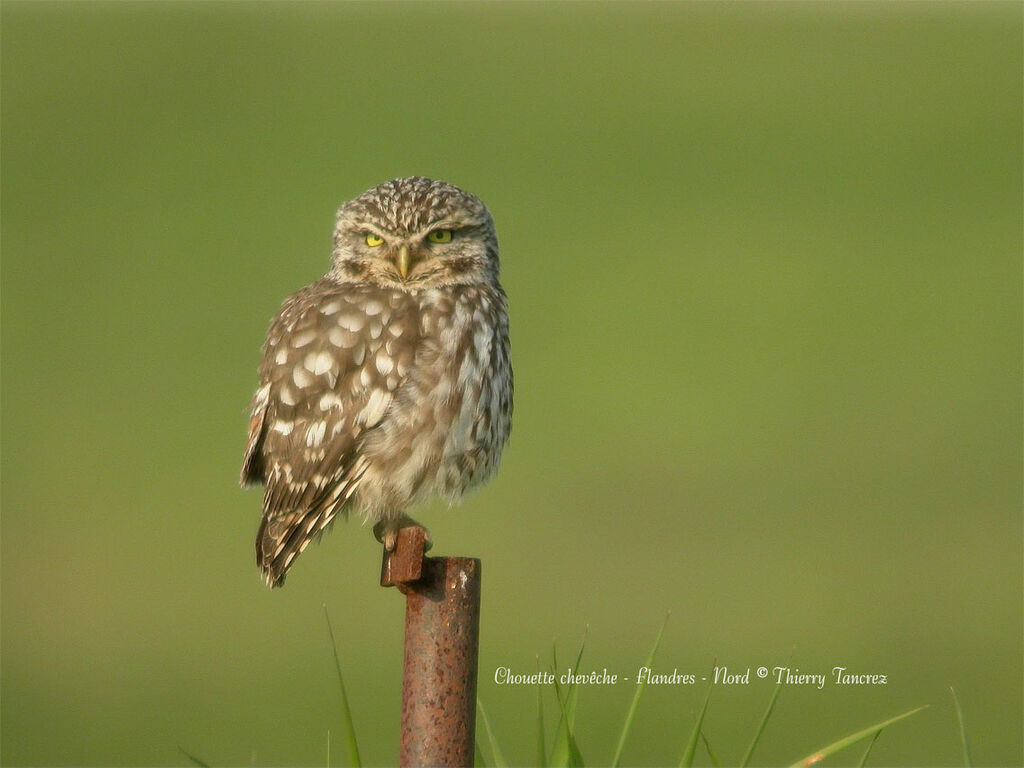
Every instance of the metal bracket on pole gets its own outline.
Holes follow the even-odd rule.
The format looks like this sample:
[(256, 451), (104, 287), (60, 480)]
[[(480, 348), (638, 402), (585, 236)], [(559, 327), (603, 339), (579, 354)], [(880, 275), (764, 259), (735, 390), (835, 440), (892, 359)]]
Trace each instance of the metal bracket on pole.
[(425, 766), (472, 767), (474, 760), (476, 696), (481, 574), (481, 561), (473, 558), (425, 557), (426, 532), (417, 525), (399, 530), (394, 551), (383, 553), (381, 586), (396, 586), (406, 597), (406, 608), (401, 737), (399, 764), (402, 768)]

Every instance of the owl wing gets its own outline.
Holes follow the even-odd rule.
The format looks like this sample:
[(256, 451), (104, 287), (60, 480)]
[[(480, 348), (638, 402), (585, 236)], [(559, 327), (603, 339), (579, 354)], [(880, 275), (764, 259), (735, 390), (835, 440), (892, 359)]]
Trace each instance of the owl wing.
[(263, 483), (263, 467), (261, 450), (269, 390), (269, 384), (263, 384), (257, 391), (250, 404), (251, 412), (248, 435), (240, 477), (240, 483), (244, 489)]
[(256, 542), (257, 561), (270, 585), (279, 586), (292, 562), (330, 523), (354, 493), (367, 466), (360, 450), (366, 435), (381, 424), (393, 400), (393, 395), (409, 372), (419, 329), (411, 303), (404, 297), (373, 289), (345, 289), (325, 280), (297, 293), (284, 305), (270, 327), (260, 371), (261, 385), (254, 399), (247, 454), (243, 466), (243, 481), (261, 480), (265, 485), (263, 516)]

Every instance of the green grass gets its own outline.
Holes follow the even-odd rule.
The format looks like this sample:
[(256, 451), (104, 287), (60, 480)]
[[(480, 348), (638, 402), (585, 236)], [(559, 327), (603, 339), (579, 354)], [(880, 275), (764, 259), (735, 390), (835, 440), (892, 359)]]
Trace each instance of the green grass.
[[(578, 686), (574, 681), (563, 689), (556, 674), (554, 690), (560, 713), (550, 757), (546, 751), (545, 725), (542, 687), (538, 684), (536, 747), (537, 765), (546, 768), (583, 768), (586, 764), (576, 741), (575, 716), (579, 701)], [(854, 745), (869, 739), (868, 745), (857, 765), (861, 768), (865, 766), (873, 747), (885, 729), (925, 709), (926, 705), (900, 714), (850, 734), (814, 751), (793, 763), (789, 768), (808, 768)], [(703, 728), (715, 683), (709, 678), (706, 693), (679, 762), (680, 768), (690, 768), (696, 761), (698, 746), (702, 746), (711, 764), (717, 768), (724, 764), (710, 745)], [(324, 613), (337, 675), (348, 745), (348, 765), (357, 768), (361, 765), (354, 724), (329, 613), (324, 605)], [(474, 765), (480, 768), (506, 768), (510, 765), (498, 742), (482, 702), (478, 700), (477, 705), (491, 757), (488, 761), (478, 738), (475, 744)], [(638, 683), (625, 717), (615, 752), (608, 764), (616, 768), (621, 765), (624, 749), (635, 722), (639, 702), (645, 686)], [(759, 741), (766, 731), (782, 685), (777, 684), (749, 745), (738, 765), (747, 766)], [(955, 691), (951, 688), (959, 724), (965, 764), (969, 768), (971, 764), (961, 709)], [(667, 615), (647, 656), (644, 666), (651, 667), (668, 621)], [(202, 768), (209, 768), (207, 763), (179, 746), (179, 751), (193, 764)], [(585, 634), (573, 668), (573, 675), (577, 675), (586, 645)], [(553, 645), (550, 671), (557, 672), (557, 648)], [(330, 734), (328, 730), (327, 766), (330, 767)]]
[[(620, 765), (623, 749), (635, 718), (638, 705), (646, 684), (646, 679), (643, 684), (638, 681), (634, 695), (629, 708), (611, 765), (616, 768)], [(667, 614), (653, 645), (644, 663), (645, 667), (651, 668), (669, 618), (669, 614)]]
[(179, 750), (188, 760), (192, 764), (200, 768), (209, 768), (209, 764), (179, 746)]
[[(498, 768), (507, 768), (508, 764), (500, 748), (492, 730), (482, 702), (478, 699), (477, 704), (482, 722), (484, 727), (491, 750), (492, 758), (492, 764)], [(479, 748), (479, 741), (477, 741), (477, 752), (479, 757), (482, 757), (482, 752)]]
[(882, 731), (880, 730), (875, 732), (873, 738), (869, 743), (861, 759), (858, 764), (858, 768), (863, 768), (867, 763), (868, 758), (875, 744), (880, 736)]
[(971, 768), (972, 764), (962, 710), (955, 690), (951, 685), (950, 689), (957, 717), (959, 728), (961, 747), (962, 745), (963, 759), (965, 768)]
[[(740, 764), (741, 768), (746, 768), (749, 764), (758, 743), (763, 734), (774, 709), (779, 694), (782, 686), (780, 680), (776, 685), (767, 707), (761, 721), (745, 754)], [(787, 660), (787, 666), (789, 666), (789, 660)]]
[(815, 764), (846, 748), (871, 737), (876, 738), (885, 728), (926, 708), (922, 706), (901, 714), (840, 739), (822, 748), (815, 751), (793, 764), (789, 768), (804, 768)]
[[(547, 765), (557, 768), (564, 766), (579, 768), (585, 764), (574, 734), (575, 717), (579, 694), (579, 687), (575, 682), (571, 682), (563, 696), (557, 673), (558, 667), (556, 648), (553, 644), (551, 671), (555, 676), (554, 688), (560, 714), (551, 755)], [(577, 676), (586, 643), (586, 630), (578, 655), (572, 669), (572, 677)]]
[(700, 711), (680, 760), (680, 768), (690, 768), (693, 764), (695, 758), (697, 745), (702, 731), (704, 719), (707, 711), (713, 685), (709, 682), (707, 691)]
[[(538, 768), (547, 768), (547, 759), (543, 697), (543, 687), (538, 681), (537, 690), (537, 707), (536, 730), (536, 760)], [(540, 671), (540, 660), (538, 655), (537, 660), (537, 670)]]
[[(359, 768), (362, 764), (357, 741), (352, 713), (348, 698), (334, 634), (326, 604), (324, 604), (323, 608), (335, 664), (342, 704), (344, 721), (347, 739), (348, 754), (349, 760), (348, 764), (354, 768)], [(328, 734), (328, 766), (330, 762), (329, 755), (329, 731)]]
[[(538, 765), (554, 768), (579, 768), (585, 765), (576, 737), (575, 718), (579, 700), (579, 687), (574, 682), (562, 687), (556, 675), (553, 687), (559, 710), (552, 751), (548, 760), (538, 759)], [(927, 708), (922, 706), (879, 722), (838, 739), (794, 762), (790, 768), (806, 768), (866, 740), (870, 741), (858, 764), (861, 768), (866, 765), (872, 748), (882, 732), (890, 726)], [(710, 677), (706, 693), (679, 761), (680, 768), (689, 768), (695, 764), (699, 745), (703, 747), (711, 764), (717, 767), (724, 764), (710, 744), (704, 732), (704, 725), (714, 685)], [(639, 703), (645, 686), (639, 683), (627, 710), (615, 751), (608, 763), (598, 761), (592, 764), (621, 766), (625, 747), (635, 722)], [(765, 711), (755, 730), (750, 743), (738, 765), (747, 767), (759, 742), (766, 731), (780, 692), (781, 684), (776, 684)], [(493, 765), (497, 768), (507, 768), (508, 763), (499, 747), (482, 705), (480, 711), (493, 757), (493, 763), (486, 763), (478, 744), (477, 764), (483, 767)], [(545, 754), (545, 735), (542, 694), (539, 689), (537, 703), (537, 756), (542, 759)], [(644, 666), (651, 667), (668, 621), (667, 615), (647, 656)], [(574, 677), (578, 672), (586, 645), (585, 636), (572, 669)], [(558, 671), (557, 648), (553, 646), (551, 672)], [(962, 717), (957, 706), (962, 735)], [(966, 737), (963, 741), (966, 759)]]

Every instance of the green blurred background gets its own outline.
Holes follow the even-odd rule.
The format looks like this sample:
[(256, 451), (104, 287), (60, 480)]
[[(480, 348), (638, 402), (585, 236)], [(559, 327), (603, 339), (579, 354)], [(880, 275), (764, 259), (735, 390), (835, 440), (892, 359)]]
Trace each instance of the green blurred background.
[[(882, 735), (872, 765), (948, 765), (962, 760), (949, 686), (958, 688), (977, 765), (1021, 764), (1022, 4), (673, 4), (32, 4), (6, 1), (2, 5), (2, 761), (9, 765), (168, 765), (185, 762), (179, 746), (215, 765), (325, 764), (329, 730), (335, 765), (343, 761), (341, 711), (321, 606), (331, 609), (366, 765), (394, 763), (397, 753), (403, 600), (377, 586), (380, 550), (367, 529), (344, 523), (299, 561), (283, 591), (266, 590), (252, 561), (260, 495), (236, 487), (260, 342), (282, 298), (326, 270), (334, 208), (367, 188), (400, 174), (444, 177), (484, 198), (496, 218), (511, 309), (517, 390), (514, 434), (497, 481), (452, 511), (438, 504), (422, 514), (442, 553), (480, 556), (485, 567), (479, 691), (508, 758), (531, 763), (535, 690), (495, 685), (496, 666), (529, 673), (555, 640), (567, 661), (590, 625), (583, 667), (634, 676), (667, 610), (672, 610), (657, 669), (702, 673), (716, 660), (734, 669), (785, 664), (816, 673), (838, 666), (889, 675), (887, 686), (783, 690), (755, 763), (791, 761), (836, 738), (922, 703), (933, 706)], [(624, 760), (629, 765), (676, 764), (704, 692), (702, 686), (647, 689)], [(739, 760), (772, 690), (756, 678), (745, 688), (715, 690), (704, 731), (723, 761)], [(584, 690), (577, 725), (587, 763), (608, 763), (633, 689), (628, 684)]]

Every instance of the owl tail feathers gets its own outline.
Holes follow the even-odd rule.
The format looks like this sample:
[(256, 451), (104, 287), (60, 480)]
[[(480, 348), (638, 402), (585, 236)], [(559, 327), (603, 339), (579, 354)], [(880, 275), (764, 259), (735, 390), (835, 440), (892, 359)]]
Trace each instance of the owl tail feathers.
[(256, 561), (268, 586), (273, 587), (283, 586), (286, 574), (296, 557), (315, 539), (320, 535), (331, 521), (334, 515), (327, 515), (321, 507), (310, 510), (289, 513), (282, 515), (264, 515), (256, 539)]

